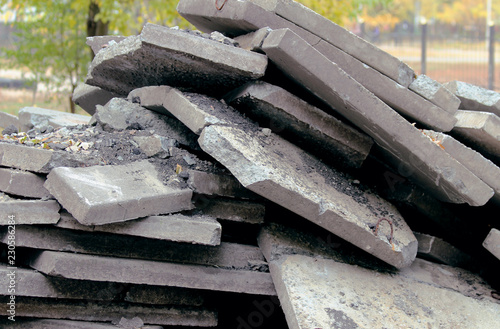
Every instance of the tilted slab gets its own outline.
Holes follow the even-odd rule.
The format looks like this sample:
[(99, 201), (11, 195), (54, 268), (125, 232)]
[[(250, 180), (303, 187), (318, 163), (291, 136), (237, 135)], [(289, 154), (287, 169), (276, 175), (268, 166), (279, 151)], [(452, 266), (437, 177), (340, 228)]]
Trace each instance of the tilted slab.
[(391, 328), (400, 326), (420, 328), (427, 327), (496, 328), (500, 319), (500, 304), (487, 299), (479, 300), (465, 295), (452, 286), (461, 279), (445, 267), (431, 265), (437, 268), (432, 272), (427, 273), (428, 277), (445, 272), (450, 273), (447, 286), (443, 286), (431, 281), (425, 281), (420, 277), (412, 277), (407, 272), (423, 271), (419, 266), (424, 260), (416, 260), (412, 266), (404, 270), (404, 274), (379, 272), (326, 259), (315, 258), (301, 255), (291, 255), (282, 258), (279, 262), (271, 262), (270, 268), (289, 327), (293, 329), (304, 328)]
[(442, 239), (426, 234), (418, 233), (414, 232), (419, 244), (418, 253), (419, 257), (440, 263), (456, 267), (466, 268), (472, 266), (472, 257)]
[(500, 164), (500, 117), (492, 113), (460, 110), (455, 114), (458, 120), (452, 132), (454, 136), (468, 146), (480, 152), (486, 157), (498, 164)]
[(98, 87), (82, 83), (78, 84), (73, 93), (72, 99), (75, 104), (79, 106), (92, 116), (95, 113), (97, 105), (104, 105), (113, 98), (119, 97), (119, 95), (102, 89)]
[(280, 87), (263, 82), (253, 82), (233, 91), (224, 97), (227, 103), (260, 122), (265, 123), (279, 134), (288, 137), (312, 153), (323, 156), (328, 159), (333, 159), (337, 162), (350, 167), (360, 167), (368, 155), (373, 142), (370, 138), (330, 115), (311, 105)]
[(458, 109), (462, 101), (443, 85), (427, 76), (423, 74), (421, 74), (409, 85), (409, 89), (420, 95), (434, 104), (438, 106), (449, 113), (454, 114)]
[(245, 188), (234, 176), (221, 174), (209, 173), (196, 170), (188, 170), (188, 175), (189, 175), (187, 183), (192, 188), (194, 192), (208, 196), (219, 196), (236, 198), (247, 199), (255, 199), (259, 197), (253, 193), (253, 192)]
[(266, 39), (262, 47), (270, 59), (285, 73), (328, 104), (363, 131), (373, 138), (378, 145), (385, 150), (389, 159), (397, 166), (406, 165), (409, 178), (417, 182), (442, 200), (457, 203), (466, 203), (477, 206), (485, 204), (493, 195), (494, 191), (392, 109), (376, 97), (297, 35), (288, 29), (272, 31)]
[[(218, 268), (251, 270), (250, 262), (261, 262), (266, 261), (258, 247), (225, 242), (216, 247), (149, 239), (131, 236), (80, 231), (64, 229), (53, 226), (42, 225), (16, 225), (16, 246), (35, 249), (60, 251), (126, 258), (144, 259), (179, 263), (204, 265)], [(0, 240), (7, 245), (9, 238), (9, 231), (7, 227), (0, 227)]]
[(396, 58), (322, 16), (309, 9), (296, 1), (286, 0), (260, 1), (258, 0), (226, 2), (222, 10), (218, 10), (210, 0), (181, 0), (177, 8), (178, 12), (200, 30), (209, 31), (215, 30), (232, 34), (239, 34), (243, 31), (250, 32), (267, 26), (273, 29), (288, 27), (292, 24), (332, 44), (368, 65), (376, 69), (406, 87), (414, 80), (414, 73), (412, 69)]
[(0, 128), (6, 128), (12, 125), (13, 126), (17, 128), (19, 128), (19, 119), (17, 116), (4, 112), (0, 112)]
[(55, 128), (78, 125), (79, 124), (88, 124), (91, 118), (90, 116), (76, 114), (53, 110), (34, 107), (25, 107), (19, 110), (19, 127), (20, 131), (27, 131), (35, 127), (44, 127), (51, 126)]
[(468, 83), (459, 81), (452, 81), (443, 85), (461, 100), (460, 109), (470, 111), (490, 112), (500, 116), (500, 93)]
[[(53, 319), (39, 319), (19, 318), (15, 318), (16, 321), (14, 322), (7, 319), (0, 319), (0, 325), (4, 325), (8, 326), (13, 329), (39, 329), (43, 328), (58, 329), (117, 329), (116, 325), (112, 324), (108, 324), (100, 322), (84, 321), (61, 320)], [(141, 329), (162, 329), (162, 326), (145, 326)]]
[(263, 295), (275, 295), (274, 287), (269, 273), (239, 270), (232, 270), (206, 266), (171, 263), (132, 259), (106, 257), (48, 251), (44, 251), (30, 261), (30, 266), (39, 271), (48, 275), (71, 279), (107, 282), (114, 282), (160, 286), (169, 286), (230, 292)]
[(89, 165), (95, 165), (99, 164), (99, 160), (89, 156), (87, 156), (77, 153), (76, 154), (63, 151), (56, 151), (26, 146), (21, 144), (0, 143), (0, 165), (2, 166), (20, 169), (40, 173), (49, 173), (53, 168), (60, 167), (77, 167)]
[(216, 219), (206, 216), (187, 216), (179, 214), (175, 214), (162, 216), (150, 216), (125, 222), (91, 226), (83, 225), (67, 214), (63, 214), (60, 221), (57, 223), (57, 227), (94, 232), (106, 232), (108, 233), (143, 237), (147, 238), (206, 245), (219, 245), (221, 240), (221, 225)]
[(44, 185), (49, 191), (82, 225), (99, 225), (129, 220), (147, 216), (172, 213), (192, 208), (191, 200), (192, 194), (191, 189), (180, 187), (178, 183), (173, 182), (167, 185), (160, 180), (158, 172), (152, 164), (147, 161), (141, 161), (130, 164), (107, 166), (97, 166), (82, 168), (56, 168), (51, 171)]
[[(45, 318), (68, 320), (108, 322), (113, 322), (117, 323), (123, 318), (131, 319), (138, 316), (145, 324), (183, 326), (193, 326), (216, 327), (218, 322), (216, 311), (207, 308), (197, 307), (165, 306), (159, 306), (122, 303), (108, 303), (84, 301), (75, 301), (39, 298), (19, 297), (16, 300), (16, 317)], [(1, 302), (7, 302), (7, 297), (0, 297)]]
[(178, 87), (216, 95), (220, 95), (250, 80), (257, 79), (264, 75), (267, 65), (267, 58), (263, 55), (252, 52), (230, 45), (202, 37), (194, 33), (163, 27), (147, 23), (139, 36), (133, 36), (98, 52), (91, 64), (85, 83), (125, 96), (134, 89), (145, 86), (164, 85), (174, 85)]
[(56, 224), (60, 217), (59, 211), (61, 206), (54, 200), (20, 200), (11, 198), (7, 200), (0, 200), (0, 225), (38, 224)]
[(96, 54), (101, 50), (106, 48), (125, 39), (127, 37), (121, 36), (110, 35), (106, 35), (102, 36), (86, 37), (86, 44), (91, 47), (93, 53)]
[(430, 137), (433, 141), (439, 145), (447, 152), (487, 184), (494, 190), (495, 194), (492, 199), (500, 204), (500, 168), (491, 161), (486, 158), (478, 152), (473, 149), (468, 147), (452, 137), (446, 134), (431, 131), (427, 130), (423, 130), (423, 133)]
[[(199, 142), (203, 150), (220, 162), (233, 173), (243, 186), (268, 199), (298, 214), (392, 265), (396, 267), (404, 267), (410, 265), (416, 254), (417, 245), (415, 238), (396, 208), (375, 195), (359, 190), (339, 173), (328, 167), (321, 165), (317, 160), (294, 145), (277, 136), (267, 137), (267, 143), (263, 142), (256, 131), (250, 128), (246, 131), (236, 127), (212, 125), (204, 129)], [(392, 241), (389, 241), (389, 224), (381, 225), (384, 233), (375, 236), (374, 229), (378, 221), (383, 216), (392, 222), (394, 232)]]
[(500, 260), (500, 231), (496, 229), (491, 229), (485, 240), (483, 242), (483, 247), (487, 249), (490, 252), (497, 258)]
[(50, 193), (43, 187), (46, 177), (42, 175), (38, 175), (30, 172), (8, 168), (0, 168), (0, 191), (11, 194), (31, 198), (50, 198)]

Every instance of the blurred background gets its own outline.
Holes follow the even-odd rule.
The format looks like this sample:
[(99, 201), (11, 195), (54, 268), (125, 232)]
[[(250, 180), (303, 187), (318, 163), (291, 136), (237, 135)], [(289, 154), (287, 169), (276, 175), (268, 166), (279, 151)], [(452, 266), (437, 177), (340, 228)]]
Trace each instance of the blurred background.
[[(129, 35), (138, 34), (146, 22), (163, 25), (194, 29), (190, 24), (176, 13), (177, 0), (62, 0), (58, 1), (38, 0), (0, 0), (0, 111), (16, 114), (24, 106), (34, 106), (84, 114), (82, 110), (71, 102), (72, 90), (84, 80), (93, 55), (86, 43), (86, 37), (102, 35)], [(419, 74), (425, 74), (442, 83), (456, 80), (463, 81), (500, 92), (500, 60), (499, 29), (500, 1), (482, 0), (297, 0), (303, 4), (395, 56), (411, 66)]]

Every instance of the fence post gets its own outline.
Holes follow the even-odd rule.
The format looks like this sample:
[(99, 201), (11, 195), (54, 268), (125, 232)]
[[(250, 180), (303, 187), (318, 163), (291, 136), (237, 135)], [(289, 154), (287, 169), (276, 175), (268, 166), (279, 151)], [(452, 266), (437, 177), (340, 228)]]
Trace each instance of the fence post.
[(488, 89), (493, 90), (494, 90), (495, 78), (495, 26), (494, 24), (490, 24), (488, 28), (489, 28), (489, 32), (488, 47), (489, 51), (488, 68)]
[(421, 23), (421, 74), (426, 74), (426, 59), (427, 39), (427, 22), (423, 20)]

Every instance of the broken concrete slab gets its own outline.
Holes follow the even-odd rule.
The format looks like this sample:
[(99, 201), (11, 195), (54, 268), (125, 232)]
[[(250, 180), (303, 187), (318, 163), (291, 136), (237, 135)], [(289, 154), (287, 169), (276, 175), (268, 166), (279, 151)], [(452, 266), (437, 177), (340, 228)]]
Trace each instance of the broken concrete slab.
[(52, 129), (67, 126), (71, 126), (81, 124), (86, 124), (90, 121), (91, 117), (89, 116), (76, 114), (41, 108), (35, 107), (25, 107), (19, 110), (19, 131), (28, 131), (36, 127), (37, 128), (43, 131), (52, 127)]
[(188, 146), (192, 149), (197, 149), (196, 140), (197, 136), (175, 119), (149, 110), (139, 105), (120, 98), (114, 98), (108, 102), (105, 106), (98, 106), (94, 117), (98, 124), (102, 126), (104, 130), (109, 131), (132, 129), (153, 131), (154, 134), (176, 140), (179, 144)]
[(418, 241), (418, 254), (420, 258), (428, 259), (428, 260), (456, 267), (466, 268), (470, 268), (472, 264), (472, 257), (442, 239), (426, 234), (418, 233), (414, 232), (415, 235)]
[(444, 150), (452, 156), (492, 188), (495, 193), (492, 200), (500, 204), (500, 168), (492, 162), (479, 153), (463, 144), (449, 135), (444, 134), (427, 130), (423, 130), (422, 132), (431, 138), (436, 143), (441, 146)]
[(15, 277), (15, 292), (16, 296), (53, 298), (68, 299), (80, 299), (108, 301), (116, 300), (119, 296), (119, 293), (125, 289), (117, 284), (100, 282), (78, 281), (48, 277), (36, 271), (30, 269), (16, 268), (9, 267), (1, 264), (0, 269), (0, 295), (7, 296), (11, 295), (8, 290), (11, 277)]
[(153, 239), (166, 240), (170, 241), (214, 246), (219, 245), (221, 241), (221, 225), (216, 219), (206, 216), (187, 216), (179, 214), (175, 214), (164, 216), (150, 216), (125, 222), (90, 226), (80, 224), (77, 220), (65, 213), (61, 215), (61, 219), (56, 226), (63, 228), (93, 232), (105, 232), (115, 234), (134, 236), (138, 236)]
[(167, 184), (162, 182), (155, 167), (147, 161), (138, 161), (131, 164), (107, 166), (95, 166), (83, 168), (70, 168), (62, 167), (53, 169), (48, 176), (44, 186), (59, 202), (66, 209), (83, 225), (100, 225), (129, 220), (147, 216), (172, 213), (192, 208), (191, 200), (192, 190), (181, 186), (180, 182), (171, 181)]
[(144, 27), (140, 35), (129, 37), (122, 41), (98, 52), (92, 62), (85, 83), (126, 96), (134, 89), (145, 86), (164, 85), (175, 85), (179, 88), (184, 88), (215, 95), (220, 95), (248, 81), (260, 78), (264, 75), (267, 65), (267, 59), (264, 55), (244, 50), (233, 45), (228, 45), (191, 32), (154, 25), (148, 23)]
[(490, 252), (497, 258), (500, 260), (500, 231), (496, 229), (492, 228), (486, 238), (483, 242), (483, 247), (487, 249)]
[(500, 93), (468, 83), (460, 81), (452, 81), (445, 84), (444, 85), (448, 90), (454, 94), (461, 100), (460, 109), (468, 111), (477, 111), (494, 113), (500, 117)]
[(226, 198), (211, 197), (204, 195), (194, 195), (193, 200), (196, 208), (189, 212), (197, 214), (198, 213), (208, 216), (214, 217), (218, 219), (251, 224), (261, 224), (264, 222), (265, 214), (265, 205), (262, 203), (244, 200), (237, 200)]
[(493, 190), (428, 138), (392, 109), (376, 97), (297, 35), (288, 29), (272, 31), (263, 43), (263, 49), (271, 60), (284, 72), (312, 93), (322, 99), (363, 131), (372, 137), (379, 146), (385, 150), (388, 159), (398, 166), (406, 166), (409, 178), (426, 188), (443, 201), (458, 203), (467, 203), (475, 206), (484, 205), (493, 195)]
[(0, 112), (0, 127), (3, 128), (2, 130), (12, 125), (17, 128), (19, 128), (19, 118), (16, 116), (9, 113), (4, 112)]
[(33, 224), (55, 224), (61, 218), (59, 213), (60, 207), (56, 200), (22, 200), (10, 198), (7, 200), (0, 200), (0, 225), (10, 225)]
[(169, 111), (164, 107), (164, 100), (167, 95), (172, 89), (172, 87), (163, 85), (161, 86), (150, 86), (138, 88), (133, 90), (128, 94), (127, 99), (131, 102), (136, 103), (147, 109), (166, 115), (171, 115)]
[(317, 155), (324, 155), (326, 159), (337, 159), (334, 161), (348, 167), (360, 167), (367, 156), (373, 143), (372, 139), (357, 130), (319, 109), (309, 104), (280, 87), (259, 81), (246, 84), (242, 87), (235, 90), (225, 96), (226, 102), (252, 118), (275, 131), (286, 138), (292, 140), (303, 148)]
[(112, 45), (119, 42), (123, 41), (126, 37), (122, 36), (108, 35), (104, 35), (106, 36), (101, 36), (87, 37), (86, 40), (86, 44), (91, 47), (92, 50), (95, 56), (99, 51)]
[[(129, 319), (137, 317), (147, 324), (175, 326), (200, 326), (213, 327), (217, 326), (217, 312), (208, 308), (198, 307), (165, 306), (159, 307), (151, 305), (145, 305), (125, 303), (104, 303), (85, 301), (48, 299), (40, 298), (16, 297), (16, 317), (47, 318), (66, 320), (91, 321), (117, 323), (124, 317)], [(8, 298), (0, 297), (6, 303)]]
[[(266, 138), (267, 143), (263, 143), (258, 134), (256, 126), (249, 126), (246, 131), (237, 127), (212, 125), (204, 129), (199, 141), (201, 148), (228, 168), (244, 187), (290, 210), (350, 242), (369, 253), (396, 267), (407, 267), (415, 258), (417, 247), (415, 238), (396, 208), (377, 196), (359, 189), (340, 173), (322, 164), (315, 158), (278, 136), (273, 135)], [(383, 218), (388, 222), (383, 234), (375, 235), (375, 229)], [(392, 235), (388, 234), (390, 225), (393, 230)]]
[(6, 143), (0, 143), (0, 166), (15, 168), (23, 170), (46, 174), (50, 172), (53, 168), (60, 167), (78, 167), (88, 165), (95, 165), (99, 164), (99, 160), (79, 153), (72, 153), (56, 150), (48, 150), (40, 148), (31, 147), (20, 144)]
[[(117, 329), (116, 325), (112, 324), (108, 324), (100, 322), (84, 321), (61, 320), (53, 319), (40, 319), (20, 318), (16, 317), (14, 322), (5, 318), (0, 319), (0, 325), (8, 326), (13, 329), (82, 329)], [(140, 328), (143, 329), (162, 329), (162, 326), (152, 326), (148, 325)]]
[(455, 114), (459, 107), (461, 103), (460, 99), (448, 89), (443, 85), (424, 74), (421, 74), (409, 85), (409, 89), (415, 92), (439, 107), (448, 112), (452, 114)]
[(7, 168), (0, 168), (0, 191), (14, 195), (32, 198), (46, 199), (51, 197), (50, 193), (42, 186), (47, 178), (43, 175), (36, 174), (26, 171)]
[(269, 273), (229, 269), (205, 266), (162, 262), (134, 259), (117, 258), (48, 251), (44, 251), (30, 261), (30, 266), (39, 271), (48, 275), (71, 279), (95, 281), (153, 285), (154, 286), (169, 286), (261, 295), (275, 295), (274, 287)]
[[(156, 240), (137, 237), (103, 233), (99, 232), (90, 232), (71, 230), (50, 226), (16, 225), (16, 246), (37, 249), (69, 252), (129, 258), (153, 260), (179, 263), (204, 265), (219, 268), (232, 269), (251, 270), (250, 262), (261, 262), (266, 261), (258, 247), (234, 243), (222, 242), (218, 247), (178, 243), (162, 240)], [(7, 227), (0, 228), (0, 238), (3, 243), (7, 243), (9, 234)]]
[(189, 176), (187, 182), (190, 187), (196, 193), (211, 196), (219, 196), (246, 199), (255, 199), (259, 197), (251, 191), (245, 188), (234, 176), (204, 172), (196, 170), (188, 170), (188, 174)]
[[(500, 305), (489, 300), (477, 300), (445, 287), (395, 274), (383, 273), (333, 261), (298, 255), (290, 255), (278, 262), (274, 262), (270, 264), (280, 300), (290, 328), (363, 328), (396, 327), (402, 324), (409, 327), (436, 326), (474, 328), (496, 328), (499, 320)], [(421, 261), (416, 261), (414, 265), (405, 271), (418, 271), (416, 267)], [(458, 280), (458, 277), (450, 277), (449, 280)], [(328, 305), (328, 307), (318, 307), (318, 305)], [(387, 316), (389, 311), (392, 316)], [(309, 289), (303, 289), (304, 285)], [(395, 306), (389, 309), (389, 305)], [(450, 313), (450, 309), (455, 311)]]
[(174, 287), (164, 287), (141, 285), (133, 285), (128, 290), (124, 299), (125, 301), (133, 303), (159, 305), (178, 305), (201, 306), (205, 301), (204, 292), (200, 290), (189, 289)]
[(454, 136), (465, 144), (471, 147), (499, 165), (500, 163), (500, 117), (494, 114), (487, 112), (483, 112), (459, 110), (456, 114), (458, 120), (452, 132)]
[(72, 99), (75, 104), (79, 106), (92, 116), (95, 113), (97, 105), (104, 105), (109, 102), (112, 98), (119, 97), (118, 94), (107, 91), (95, 86), (91, 86), (84, 83), (80, 83), (75, 89), (72, 96)]
[(231, 35), (236, 35), (266, 27), (276, 29), (294, 26), (330, 43), (375, 69), (406, 87), (414, 80), (414, 73), (412, 69), (396, 58), (311, 10), (299, 3), (291, 0), (267, 1), (239, 1), (226, 3), (223, 10), (218, 10), (209, 0), (180, 0), (176, 10), (185, 18), (202, 31), (218, 31), (225, 32)]

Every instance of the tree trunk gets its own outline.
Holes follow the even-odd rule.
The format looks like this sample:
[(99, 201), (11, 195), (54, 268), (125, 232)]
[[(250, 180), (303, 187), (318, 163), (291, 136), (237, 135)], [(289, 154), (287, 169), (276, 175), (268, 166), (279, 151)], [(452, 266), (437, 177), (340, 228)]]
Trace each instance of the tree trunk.
[[(95, 17), (99, 14), (100, 10), (98, 3), (94, 1), (91, 1), (89, 7), (89, 12), (87, 22), (87, 36), (90, 37), (106, 35), (108, 34), (109, 22), (104, 22), (101, 20), (96, 20)], [(92, 50), (90, 50), (91, 54), (92, 60), (95, 56)]]

